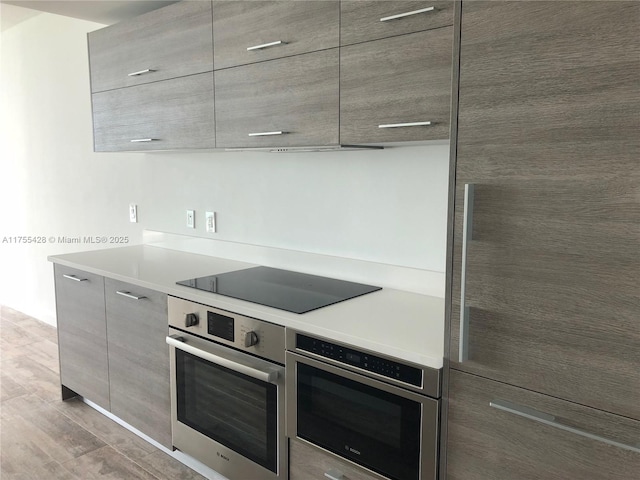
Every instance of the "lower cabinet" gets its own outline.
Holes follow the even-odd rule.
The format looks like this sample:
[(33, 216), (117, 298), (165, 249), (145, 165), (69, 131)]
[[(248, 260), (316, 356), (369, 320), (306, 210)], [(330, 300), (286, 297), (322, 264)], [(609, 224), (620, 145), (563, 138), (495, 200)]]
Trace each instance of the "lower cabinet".
[(141, 85), (100, 92), (92, 95), (94, 136), (94, 148), (95, 152), (160, 150), (175, 149), (203, 149), (215, 147), (213, 73), (210, 72)]
[(62, 386), (67, 388), (106, 409), (110, 410), (110, 400), (104, 289), (104, 278), (99, 276), (56, 264), (54, 268), (58, 339), (60, 366), (60, 377)]
[(171, 424), (169, 350), (165, 340), (168, 331), (167, 320), (167, 298), (166, 294), (106, 278), (105, 287), (111, 404), (111, 412), (118, 417), (165, 446), (171, 449)]
[(550, 480), (630, 480), (637, 479), (640, 471), (640, 422), (555, 398), (451, 369), (449, 396), (447, 466), (447, 480), (537, 480), (541, 479)]
[[(54, 265), (55, 278), (61, 385), (95, 403), (168, 448), (172, 447), (171, 428), (169, 350), (165, 340), (168, 330), (166, 294), (59, 265)], [(63, 389), (63, 399), (72, 394)]]
[(289, 480), (320, 480), (333, 479), (337, 480), (341, 479), (346, 480), (376, 480), (384, 478), (366, 471), (336, 457), (319, 448), (302, 441), (295, 439), (290, 439), (290, 473)]

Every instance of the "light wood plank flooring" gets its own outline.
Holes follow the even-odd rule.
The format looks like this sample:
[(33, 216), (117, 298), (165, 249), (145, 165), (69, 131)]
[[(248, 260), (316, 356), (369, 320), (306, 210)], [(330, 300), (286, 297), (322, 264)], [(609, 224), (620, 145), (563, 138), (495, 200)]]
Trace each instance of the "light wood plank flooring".
[(61, 402), (56, 328), (7, 307), (0, 306), (0, 479), (5, 480), (86, 480), (101, 479), (144, 480), (205, 479), (197, 473), (77, 399)]

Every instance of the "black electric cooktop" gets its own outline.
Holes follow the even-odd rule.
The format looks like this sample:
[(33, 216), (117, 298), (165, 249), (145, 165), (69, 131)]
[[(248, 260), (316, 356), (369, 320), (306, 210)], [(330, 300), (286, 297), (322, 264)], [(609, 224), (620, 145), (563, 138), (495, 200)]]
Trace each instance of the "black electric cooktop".
[(313, 275), (260, 266), (221, 274), (180, 281), (176, 283), (178, 284), (283, 310), (300, 314), (379, 290), (381, 287), (356, 283)]

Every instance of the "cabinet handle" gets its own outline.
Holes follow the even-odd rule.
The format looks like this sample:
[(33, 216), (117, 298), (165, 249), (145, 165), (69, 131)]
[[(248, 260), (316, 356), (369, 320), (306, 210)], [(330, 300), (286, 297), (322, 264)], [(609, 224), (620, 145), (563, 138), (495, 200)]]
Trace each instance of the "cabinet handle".
[(138, 139), (134, 139), (130, 140), (131, 143), (150, 142), (155, 141), (158, 139), (150, 138), (142, 138)]
[(281, 135), (285, 134), (288, 132), (280, 131), (271, 131), (269, 132), (262, 132), (250, 133), (247, 135), (251, 137), (258, 136), (262, 136)]
[(330, 470), (324, 473), (324, 476), (331, 480), (346, 480), (346, 479), (344, 475), (341, 471), (334, 469), (330, 469)]
[(524, 406), (518, 405), (508, 401), (500, 400), (494, 400), (489, 403), (491, 407), (550, 426), (594, 440), (610, 445), (635, 452), (640, 454), (640, 443), (636, 445), (631, 445), (623, 443), (563, 424), (557, 420), (555, 416)]
[(468, 346), (469, 308), (466, 304), (465, 295), (466, 297), (466, 275), (467, 263), (468, 243), (472, 240), (474, 195), (475, 184), (465, 184), (464, 195), (463, 229), (462, 246), (461, 279), (460, 323), (459, 332), (459, 363), (469, 360)]
[(89, 281), (88, 280), (87, 278), (81, 278), (74, 276), (76, 275), (71, 275), (63, 274), (62, 276), (67, 279), (79, 282), (85, 281)]
[(202, 359), (227, 368), (234, 371), (271, 384), (277, 380), (279, 375), (277, 371), (265, 371), (246, 365), (241, 364), (227, 358), (208, 352), (199, 349), (186, 343), (184, 338), (177, 335), (171, 335), (166, 338), (166, 342), (169, 346), (174, 347)]
[(137, 300), (139, 300), (147, 298), (148, 297), (142, 296), (138, 296), (134, 295), (127, 291), (116, 291), (116, 294), (132, 299)]
[(247, 47), (246, 51), (253, 51), (271, 47), (275, 46), (286, 45), (286, 42), (284, 42), (280, 40), (272, 42), (258, 45), (249, 47)]
[(403, 18), (410, 16), (416, 15), (421, 13), (425, 13), (433, 11), (435, 11), (435, 7), (431, 6), (426, 8), (408, 12), (380, 18), (380, 21), (383, 22)]
[(432, 122), (428, 121), (423, 121), (425, 122), (414, 122), (402, 123), (388, 124), (384, 124), (378, 125), (378, 128), (395, 128), (402, 127), (423, 126), (427, 126), (431, 125)]
[(155, 70), (149, 69), (145, 69), (143, 70), (142, 70), (134, 72), (128, 74), (128, 76), (137, 76), (142, 75), (148, 73), (155, 72)]

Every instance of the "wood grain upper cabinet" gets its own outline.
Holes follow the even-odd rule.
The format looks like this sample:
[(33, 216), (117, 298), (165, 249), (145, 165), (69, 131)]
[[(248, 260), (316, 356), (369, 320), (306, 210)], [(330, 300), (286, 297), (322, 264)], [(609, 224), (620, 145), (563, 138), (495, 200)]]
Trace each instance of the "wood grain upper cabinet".
[(252, 0), (248, 1), (233, 0), (229, 1), (213, 1), (214, 25), (214, 65), (216, 70), (229, 67), (336, 47), (339, 46), (340, 2), (331, 0), (279, 1), (270, 1)]
[(187, 0), (161, 8), (88, 34), (91, 77), (91, 92), (96, 92), (210, 71), (213, 69), (212, 22), (212, 7), (210, 1)]
[(452, 371), (450, 382), (456, 395), (451, 397), (449, 408), (447, 461), (447, 480), (537, 480), (541, 479), (550, 480), (635, 480), (640, 472), (640, 446), (637, 442), (640, 434), (640, 422), (461, 372)]
[(339, 63), (338, 48), (215, 71), (216, 125), (216, 147), (252, 147), (329, 145), (338, 143), (339, 97), (338, 93)]
[(107, 338), (105, 312), (104, 281), (103, 277), (56, 264), (54, 268), (56, 299), (57, 323), (61, 384), (74, 392), (108, 410), (110, 409), (108, 360), (107, 355)]
[(341, 47), (340, 83), (340, 141), (345, 144), (405, 141), (418, 141), (449, 138), (452, 47), (452, 26), (438, 29), (388, 38), (349, 46)]
[(106, 312), (108, 336), (111, 412), (123, 420), (165, 446), (171, 448), (171, 425), (169, 355), (169, 348), (165, 341), (168, 330), (167, 307), (167, 298), (166, 294), (107, 278), (105, 282)]
[(398, 0), (344, 0), (340, 2), (341, 13), (340, 44), (345, 45), (362, 42), (446, 26), (453, 25), (453, 1)]
[[(451, 348), (454, 368), (635, 419), (640, 419), (640, 254), (640, 170), (638, 160), (640, 149), (640, 4), (636, 2), (488, 2), (463, 2), (460, 55), (459, 113), (457, 143)], [(469, 359), (459, 363), (460, 325)], [(460, 294), (463, 271), (465, 280), (464, 299)], [(459, 322), (461, 298), (465, 314)]]
[(213, 72), (195, 75), (93, 94), (94, 151), (121, 151), (212, 148), (215, 146), (213, 91)]

